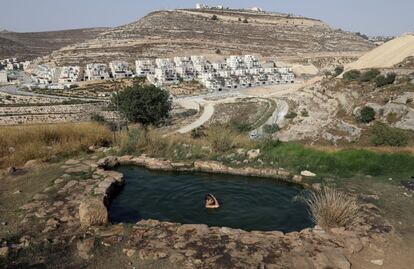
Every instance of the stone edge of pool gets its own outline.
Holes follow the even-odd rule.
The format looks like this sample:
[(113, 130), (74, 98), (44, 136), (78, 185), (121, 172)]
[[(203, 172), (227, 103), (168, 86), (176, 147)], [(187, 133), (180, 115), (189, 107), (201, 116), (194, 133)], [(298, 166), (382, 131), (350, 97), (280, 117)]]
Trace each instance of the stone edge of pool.
[[(386, 237), (393, 229), (389, 223), (379, 215), (379, 209), (371, 204), (364, 203), (360, 206), (364, 212), (364, 217), (361, 224), (349, 231), (342, 228), (333, 228), (326, 231), (320, 227), (306, 228), (301, 231), (286, 233), (279, 231), (246, 231), (224, 227), (209, 227), (204, 224), (185, 224), (166, 222), (155, 220), (142, 220), (134, 225), (134, 229), (170, 230), (178, 236), (184, 236), (184, 234), (194, 233), (198, 236), (221, 236), (238, 238), (242, 244), (258, 246), (258, 242), (270, 242), (274, 240), (286, 242), (293, 246), (300, 246), (304, 244), (311, 244), (308, 246), (315, 246), (319, 249), (325, 249), (324, 254), (328, 259), (323, 258), (323, 263), (334, 268), (350, 268), (351, 264), (349, 260), (351, 256), (362, 251), (367, 246), (375, 242), (386, 242)], [(125, 183), (122, 173), (112, 170), (120, 165), (134, 165), (153, 170), (193, 172), (203, 172), (272, 178), (300, 185), (306, 188), (316, 187), (302, 182), (302, 177), (293, 174), (283, 169), (268, 168), (260, 169), (247, 167), (243, 168), (232, 168), (215, 161), (196, 161), (192, 163), (175, 163), (167, 160), (147, 157), (143, 155), (138, 157), (130, 156), (117, 157), (113, 156), (106, 157), (94, 163), (94, 171), (92, 177), (99, 179), (90, 194), (86, 195), (79, 205), (79, 215), (80, 225), (82, 229), (93, 231), (100, 226), (109, 225), (109, 215), (108, 208), (112, 199), (116, 196)], [(321, 265), (319, 259), (311, 262)]]

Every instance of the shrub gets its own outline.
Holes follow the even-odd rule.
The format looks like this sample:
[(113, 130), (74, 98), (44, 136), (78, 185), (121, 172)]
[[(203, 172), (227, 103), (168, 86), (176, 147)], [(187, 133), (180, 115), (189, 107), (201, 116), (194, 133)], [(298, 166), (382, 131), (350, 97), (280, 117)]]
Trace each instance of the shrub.
[(106, 121), (104, 117), (102, 115), (95, 113), (91, 115), (91, 120), (99, 123), (104, 123)]
[(379, 74), (380, 76), (380, 71), (376, 69), (371, 69), (367, 71), (363, 73), (362, 73), (359, 79), (359, 81), (364, 82), (374, 81), (377, 77)]
[(286, 120), (287, 119), (292, 119), (297, 117), (297, 113), (296, 113), (292, 111), (291, 111), (289, 112), (285, 115)]
[(243, 23), (248, 23), (248, 21), (246, 17), (243, 21)]
[(309, 112), (305, 109), (304, 108), (301, 112), (301, 116), (304, 117), (308, 117), (309, 116)]
[(374, 120), (375, 118), (375, 114), (376, 114), (374, 109), (368, 106), (364, 106), (366, 107), (363, 107), (360, 113), (359, 117), (359, 121), (363, 123), (368, 123)]
[(224, 152), (228, 151), (233, 148), (235, 144), (233, 139), (235, 135), (232, 129), (227, 127), (217, 125), (208, 129), (207, 134), (207, 140), (209, 141), (210, 145), (215, 151), (220, 152)]
[(279, 126), (277, 124), (273, 124), (269, 125), (267, 124), (263, 126), (263, 129), (264, 133), (271, 134), (273, 134), (277, 132), (278, 130), (279, 132)]
[(326, 228), (341, 227), (350, 228), (356, 224), (357, 224), (360, 219), (360, 210), (356, 198), (338, 190), (326, 187), (318, 192), (312, 192), (303, 198), (315, 223), (322, 227)]
[(374, 124), (374, 125), (371, 129), (370, 134), (371, 132), (371, 141), (373, 145), (378, 146), (390, 146), (397, 147), (406, 146), (408, 143), (408, 136), (403, 130), (395, 128), (390, 127), (387, 125), (383, 123), (378, 122)]
[(231, 120), (229, 124), (232, 129), (239, 133), (244, 133), (248, 132), (252, 129), (250, 124), (245, 122), (235, 121), (237, 120)]
[(218, 20), (218, 19), (217, 15), (214, 15), (210, 18), (213, 20)]
[(393, 84), (396, 78), (396, 74), (394, 73), (390, 73), (386, 75), (387, 76), (381, 75), (376, 78), (376, 86), (378, 87), (382, 87), (388, 85)]
[(203, 127), (198, 127), (200, 128), (193, 129), (191, 132), (191, 137), (194, 139), (198, 139), (206, 136), (205, 132)]
[(345, 72), (343, 76), (343, 79), (348, 82), (356, 81), (359, 80), (360, 76), (361, 76), (361, 72), (358, 70), (351, 70), (346, 72)]
[(335, 77), (343, 73), (344, 69), (344, 67), (342, 66), (337, 66), (334, 71), (334, 75)]

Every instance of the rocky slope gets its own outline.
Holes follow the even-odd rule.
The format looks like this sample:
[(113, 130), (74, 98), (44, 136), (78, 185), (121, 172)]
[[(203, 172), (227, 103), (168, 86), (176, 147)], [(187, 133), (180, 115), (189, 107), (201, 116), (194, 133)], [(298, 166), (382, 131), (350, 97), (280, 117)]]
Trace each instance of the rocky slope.
[[(255, 53), (264, 56), (287, 56), (320, 55), (327, 53), (348, 53), (363, 52), (374, 48), (374, 44), (356, 35), (338, 30), (334, 30), (324, 23), (318, 20), (275, 13), (259, 13), (236, 10), (190, 10), (159, 11), (151, 13), (137, 22), (108, 30), (101, 34), (95, 39), (66, 47), (52, 54), (51, 58), (60, 64), (66, 64), (93, 61), (106, 61), (114, 59), (122, 59), (129, 60), (141, 57), (150, 57), (169, 56), (191, 54), (215, 54), (218, 48), (222, 54)], [(213, 19), (214, 15), (218, 19)]]
[(18, 33), (16, 32), (0, 31), (0, 59), (14, 57), (21, 59), (32, 59), (36, 57), (48, 55), (53, 51), (69, 45), (85, 41), (86, 40), (95, 38), (100, 33), (107, 28), (92, 28), (88, 29), (64, 30), (60, 31), (38, 32)]

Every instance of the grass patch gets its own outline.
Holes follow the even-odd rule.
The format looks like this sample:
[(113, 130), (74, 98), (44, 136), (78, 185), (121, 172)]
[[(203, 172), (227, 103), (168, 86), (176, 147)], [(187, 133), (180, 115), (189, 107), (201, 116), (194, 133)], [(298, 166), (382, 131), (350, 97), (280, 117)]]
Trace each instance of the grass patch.
[(266, 163), (274, 163), (275, 165), (299, 172), (303, 170), (308, 170), (321, 175), (332, 175), (340, 177), (350, 177), (356, 175), (368, 175), (379, 176), (394, 175), (397, 170), (399, 174), (410, 175), (414, 175), (414, 156), (408, 153), (382, 153), (361, 149), (351, 149), (329, 152), (311, 149), (299, 144), (290, 143), (270, 142), (261, 149), (263, 153), (261, 157)]
[(27, 161), (33, 159), (37, 159), (50, 160), (53, 156), (62, 157), (67, 157), (87, 151), (89, 146), (93, 145), (98, 146), (109, 146), (112, 142), (112, 135), (110, 131), (103, 126), (96, 123), (82, 123), (80, 124), (61, 124), (24, 126), (2, 127), (0, 130), (0, 167), (14, 166), (23, 164)]

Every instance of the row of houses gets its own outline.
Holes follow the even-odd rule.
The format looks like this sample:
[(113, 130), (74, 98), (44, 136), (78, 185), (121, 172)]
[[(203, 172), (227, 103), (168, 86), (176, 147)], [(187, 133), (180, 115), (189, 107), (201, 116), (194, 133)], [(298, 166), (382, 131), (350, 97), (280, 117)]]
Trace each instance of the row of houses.
[(85, 68), (74, 66), (57, 67), (51, 68), (45, 65), (38, 65), (32, 71), (33, 80), (37, 83), (42, 84), (50, 84), (54, 83), (65, 84), (70, 84), (79, 81), (90, 81), (129, 78), (136, 77), (146, 77), (148, 81), (160, 87), (163, 87), (170, 84), (177, 84), (183, 81), (198, 81), (204, 85), (209, 91), (220, 91), (225, 89), (229, 89), (251, 87), (262, 85), (288, 83), (293, 83), (295, 78), (291, 69), (284, 67), (279, 67), (273, 62), (261, 63), (258, 58), (252, 55), (231, 56), (219, 61), (209, 61), (203, 56), (195, 55), (170, 58), (142, 59), (135, 61), (135, 73), (127, 62), (119, 61), (113, 61), (108, 64), (100, 63), (87, 64)]
[(233, 89), (251, 87), (262, 85), (279, 84), (294, 83), (295, 79), (292, 69), (285, 67), (277, 67), (274, 62), (261, 63), (258, 58), (252, 55), (246, 55), (242, 56), (231, 56), (222, 61), (211, 62), (206, 60), (203, 56), (196, 56), (154, 59), (156, 60), (145, 59), (136, 61), (136, 70), (137, 76), (147, 77), (150, 82), (161, 87), (169, 84), (178, 83), (181, 81), (189, 81), (196, 80), (203, 84), (206, 88), (212, 92), (227, 89)]
[(0, 70), (14, 71), (15, 70), (25, 70), (27, 69), (31, 62), (29, 61), (18, 61), (18, 59), (16, 58), (9, 58), (1, 60), (0, 61)]

